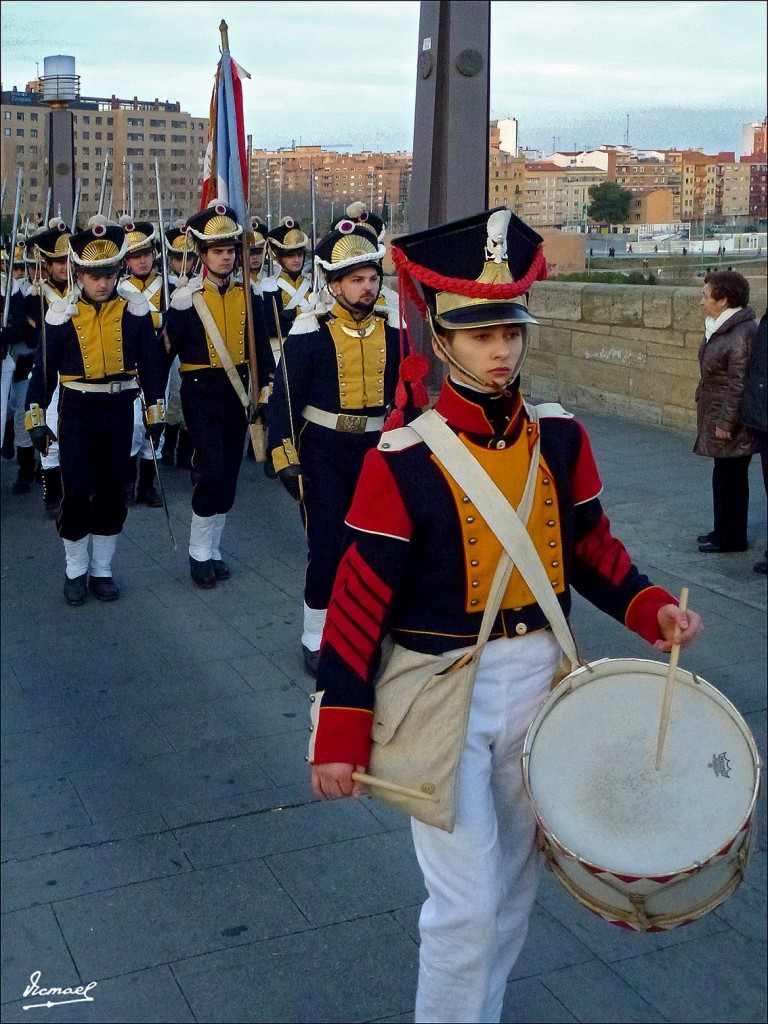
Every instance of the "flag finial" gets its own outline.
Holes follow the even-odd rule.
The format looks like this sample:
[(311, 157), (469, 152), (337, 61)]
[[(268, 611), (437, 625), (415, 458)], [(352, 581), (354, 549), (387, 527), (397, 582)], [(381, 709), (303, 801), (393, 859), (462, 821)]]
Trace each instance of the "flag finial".
[(225, 20), (222, 19), (219, 27), (221, 35), (222, 47), (222, 52), (226, 52), (229, 51), (228, 33), (228, 26)]

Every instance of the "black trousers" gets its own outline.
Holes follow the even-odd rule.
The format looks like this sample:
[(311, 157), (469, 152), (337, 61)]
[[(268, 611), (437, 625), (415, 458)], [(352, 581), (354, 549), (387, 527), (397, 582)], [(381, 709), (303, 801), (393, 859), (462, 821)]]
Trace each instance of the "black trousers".
[[(233, 507), (247, 428), (246, 415), (241, 402), (223, 369), (184, 372), (181, 376), (180, 394), (185, 423), (194, 451), (192, 471), (192, 511), (199, 516), (206, 517), (228, 513)], [(246, 390), (248, 386), (248, 367), (237, 367)]]
[(126, 504), (127, 465), (132, 445), (135, 389), (114, 394), (83, 392), (61, 386), (58, 413), (58, 444), (63, 494), (57, 524), (59, 535), (66, 540), (76, 541), (91, 534), (109, 536), (121, 533), (127, 515)]
[(367, 452), (376, 446), (380, 436), (378, 432), (356, 434), (339, 432), (307, 422), (301, 432), (298, 449), (299, 460), (308, 482), (308, 490), (303, 507), (304, 521), (308, 544), (308, 560), (305, 581), (305, 602), (311, 609), (327, 609), (336, 574), (341, 558), (346, 527), (345, 522)]
[(748, 471), (752, 455), (746, 455), (732, 458), (715, 458), (712, 479), (714, 518), (713, 530), (716, 542), (726, 547), (746, 547), (749, 499), (749, 478)]

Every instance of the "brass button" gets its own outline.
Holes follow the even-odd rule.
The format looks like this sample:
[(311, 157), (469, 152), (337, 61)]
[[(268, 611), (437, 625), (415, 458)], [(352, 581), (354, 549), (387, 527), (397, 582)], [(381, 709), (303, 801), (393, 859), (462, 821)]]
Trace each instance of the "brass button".
[(469, 503), (471, 499), (467, 496), (465, 494), (462, 499), (463, 503)]
[(552, 561), (551, 565), (554, 567), (559, 567), (559, 561)]
[(471, 561), (471, 566), (476, 567), (479, 565), (479, 561), (475, 559), (474, 559), (472, 560)]
[(505, 449), (507, 445), (505, 441), (501, 440), (497, 442), (496, 447), (499, 450)]
[(479, 603), (478, 600), (479, 599), (473, 599), (470, 601), (470, 605), (474, 607), (475, 606)]
[(549, 485), (550, 483), (550, 479), (548, 478), (544, 478), (542, 482), (544, 486), (545, 485)]
[(549, 541), (549, 546), (555, 548), (553, 547), (557, 547), (557, 541), (551, 541), (550, 543)]
[(555, 580), (551, 582), (551, 586), (555, 589), (558, 585), (558, 581)]
[(475, 580), (473, 580), (471, 584), (471, 585), (473, 588), (477, 588), (479, 585), (479, 581)]
[(477, 542), (477, 538), (472, 537), (468, 539), (468, 543), (471, 544), (476, 544)]
[(472, 523), (475, 521), (475, 517), (471, 516), (467, 516), (469, 517), (466, 517), (466, 522), (471, 524)]
[(533, 433), (533, 427), (531, 426), (530, 425), (527, 429), (527, 434), (529, 434), (529, 435)]
[(553, 503), (553, 499), (549, 498), (545, 500), (544, 504), (547, 506), (551, 506)]
[(521, 622), (516, 625), (515, 630), (518, 635), (524, 635), (527, 631), (527, 626)]
[(547, 526), (549, 527), (553, 527), (556, 525), (555, 522), (556, 521), (551, 520), (547, 522)]

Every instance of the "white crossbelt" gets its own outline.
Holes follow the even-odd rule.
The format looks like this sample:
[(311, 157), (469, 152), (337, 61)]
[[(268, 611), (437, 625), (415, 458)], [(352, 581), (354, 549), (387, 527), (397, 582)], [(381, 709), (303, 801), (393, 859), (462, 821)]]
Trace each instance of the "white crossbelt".
[(290, 297), (290, 301), (284, 306), (285, 311), (293, 310), (301, 305), (306, 305), (303, 301), (310, 287), (310, 283), (305, 277), (296, 289), (282, 278), (278, 276), (277, 281), (278, 287)]
[(327, 428), (342, 432), (354, 433), (377, 432), (382, 430), (385, 420), (385, 415), (375, 416), (355, 415), (342, 413), (338, 414), (328, 412), (307, 404), (302, 411), (303, 418), (308, 421)]
[(114, 381), (102, 383), (95, 383), (75, 381), (61, 381), (63, 387), (84, 392), (118, 393), (129, 390), (138, 390), (139, 386), (135, 380), (129, 380), (125, 381)]

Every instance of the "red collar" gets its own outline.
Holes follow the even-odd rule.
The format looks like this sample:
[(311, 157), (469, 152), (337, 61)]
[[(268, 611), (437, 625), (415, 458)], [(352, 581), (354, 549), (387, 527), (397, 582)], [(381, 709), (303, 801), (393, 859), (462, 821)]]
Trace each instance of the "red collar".
[[(446, 378), (434, 408), (455, 429), (463, 433), (478, 436), (492, 436), (495, 432), (482, 406), (464, 397), (452, 385), (450, 379)], [(504, 432), (504, 436), (515, 435), (520, 431), (524, 408), (519, 390), (514, 396), (510, 418)]]

